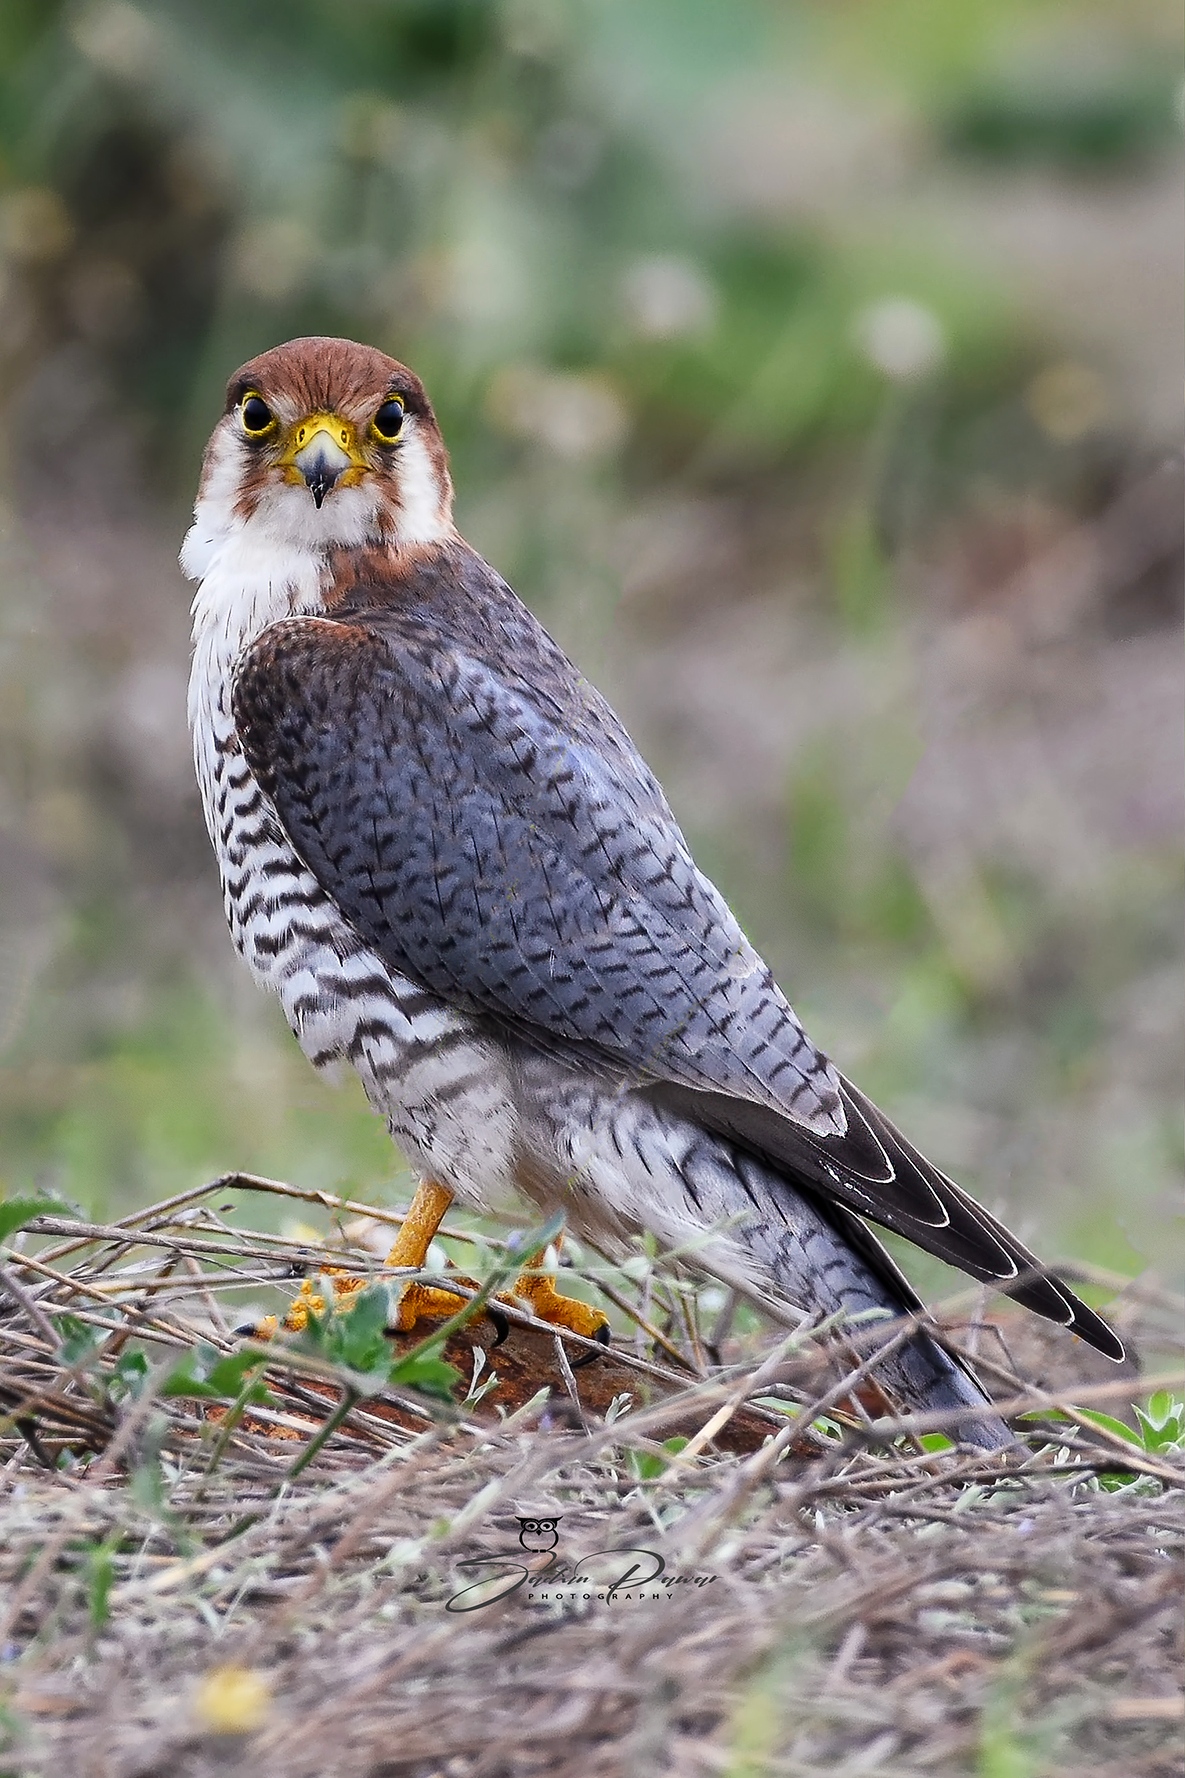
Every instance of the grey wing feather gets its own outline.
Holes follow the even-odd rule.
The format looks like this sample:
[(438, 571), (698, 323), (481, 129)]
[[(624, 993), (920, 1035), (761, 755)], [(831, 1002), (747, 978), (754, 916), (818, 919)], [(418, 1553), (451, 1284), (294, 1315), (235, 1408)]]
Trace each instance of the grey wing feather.
[(695, 867), (675, 820), (616, 719), (555, 652), (574, 684), (538, 688), (449, 641), (429, 619), (367, 614), (351, 620), (293, 619), (273, 626), (245, 653), (236, 673), (233, 708), (243, 749), (301, 857), (353, 923), (388, 961), (442, 995), (569, 1046), (590, 1046), (631, 1078), (674, 1081), (747, 1097), (821, 1134), (843, 1129), (836, 1074), (811, 1042), (719, 894)]

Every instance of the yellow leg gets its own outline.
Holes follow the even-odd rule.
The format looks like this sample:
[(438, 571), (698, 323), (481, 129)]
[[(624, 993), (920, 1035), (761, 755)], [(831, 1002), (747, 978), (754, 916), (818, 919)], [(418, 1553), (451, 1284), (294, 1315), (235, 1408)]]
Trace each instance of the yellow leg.
[[(425, 1263), (429, 1247), (455, 1195), (434, 1181), (426, 1180), (418, 1187), (412, 1204), (386, 1260), (387, 1266), (421, 1269)], [(464, 1298), (446, 1290), (412, 1281), (405, 1287), (398, 1306), (395, 1325), (399, 1332), (408, 1332), (420, 1318), (436, 1319), (453, 1315), (464, 1305)]]
[(556, 1290), (553, 1275), (536, 1269), (543, 1263), (544, 1253), (535, 1254), (515, 1281), (508, 1294), (511, 1299), (519, 1299), (539, 1319), (604, 1344), (609, 1344), (609, 1321), (605, 1314), (577, 1299), (565, 1295)]

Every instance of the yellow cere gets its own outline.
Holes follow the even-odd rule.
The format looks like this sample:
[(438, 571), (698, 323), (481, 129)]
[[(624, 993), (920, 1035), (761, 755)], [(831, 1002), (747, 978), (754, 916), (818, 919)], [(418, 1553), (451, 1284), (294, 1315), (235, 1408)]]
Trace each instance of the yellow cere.
[(347, 486), (357, 482), (363, 472), (371, 467), (371, 460), (350, 421), (335, 413), (319, 411), (310, 414), (296, 422), (288, 431), (279, 460), (279, 465), (289, 472), (288, 479), (295, 481), (299, 478), (301, 465), (298, 460), (321, 435), (325, 436), (335, 451), (340, 451), (349, 462), (340, 478), (340, 485)]

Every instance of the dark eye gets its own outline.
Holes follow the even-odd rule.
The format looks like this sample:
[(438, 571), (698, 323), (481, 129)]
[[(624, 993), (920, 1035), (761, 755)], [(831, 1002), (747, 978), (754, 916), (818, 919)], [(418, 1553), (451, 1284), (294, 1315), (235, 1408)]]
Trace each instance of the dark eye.
[(268, 430), (273, 423), (273, 415), (264, 400), (257, 394), (246, 395), (241, 408), (241, 418), (244, 431), (250, 436), (258, 436)]
[(404, 404), (400, 398), (392, 397), (383, 402), (375, 414), (373, 423), (375, 432), (383, 442), (393, 442), (399, 435), (404, 419)]

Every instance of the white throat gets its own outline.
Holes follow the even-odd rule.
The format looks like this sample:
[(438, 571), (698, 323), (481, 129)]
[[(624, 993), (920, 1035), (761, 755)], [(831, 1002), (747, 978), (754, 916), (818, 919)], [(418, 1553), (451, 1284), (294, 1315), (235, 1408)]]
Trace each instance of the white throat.
[(367, 526), (355, 502), (353, 511), (338, 512), (336, 533), (326, 524), (319, 538), (302, 522), (305, 508), (316, 514), (314, 501), (302, 487), (273, 489), (248, 517), (236, 509), (247, 460), (236, 438), (215, 433), (191, 527), (179, 555), (184, 574), (198, 583), (192, 606), (194, 651), (189, 686), (188, 711), (201, 779), (203, 737), (230, 727), (229, 692), (234, 665), (242, 651), (268, 626), (285, 617), (322, 613), (328, 546), (335, 541), (366, 541)]

